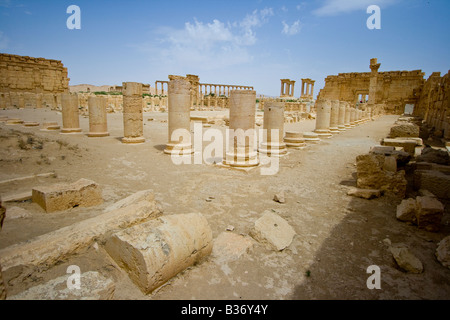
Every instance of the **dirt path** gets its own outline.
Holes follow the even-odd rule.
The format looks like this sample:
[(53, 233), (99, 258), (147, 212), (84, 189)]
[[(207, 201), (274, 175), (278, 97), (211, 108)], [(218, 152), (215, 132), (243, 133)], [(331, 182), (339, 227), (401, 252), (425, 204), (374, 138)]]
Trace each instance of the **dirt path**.
[[(432, 234), (395, 220), (395, 209), (400, 200), (384, 198), (369, 201), (346, 196), (349, 185), (354, 184), (355, 160), (357, 155), (365, 153), (387, 135), (397, 116), (385, 116), (300, 151), (293, 151), (281, 160), (281, 168), (276, 176), (261, 176), (259, 167), (246, 173), (210, 165), (174, 165), (162, 151), (167, 139), (167, 114), (145, 113), (145, 144), (134, 146), (122, 145), (119, 140), (123, 131), (121, 115), (108, 114), (110, 137), (99, 139), (88, 138), (84, 135), (64, 135), (39, 131), (34, 129), (1, 125), (3, 154), (0, 172), (2, 179), (52, 171), (56, 172), (58, 178), (41, 178), (14, 185), (13, 190), (26, 190), (37, 184), (43, 184), (87, 178), (95, 181), (103, 187), (104, 204), (93, 209), (75, 208), (66, 212), (47, 215), (34, 202), (13, 203), (33, 213), (31, 218), (11, 220), (0, 233), (0, 248), (16, 243), (98, 214), (106, 206), (139, 190), (153, 189), (166, 214), (200, 212), (208, 219), (215, 239), (231, 225), (234, 233), (252, 241), (253, 246), (239, 258), (213, 255), (170, 280), (166, 285), (147, 296), (143, 295), (102, 249), (89, 248), (83, 253), (49, 270), (38, 273), (31, 271), (28, 280), (23, 283), (13, 280), (17, 270), (5, 273), (10, 292), (16, 292), (64, 274), (68, 264), (78, 264), (82, 271), (96, 270), (116, 280), (116, 299), (418, 299), (450, 299), (450, 271), (441, 266), (434, 256), (437, 242), (450, 233), (448, 225), (440, 233)], [(252, 240), (248, 235), (254, 223), (266, 210), (275, 212), (288, 221), (297, 233), (290, 247), (281, 252), (275, 252)], [(417, 275), (406, 274), (397, 269), (384, 241), (387, 237), (394, 243), (407, 243), (424, 264), (425, 273)], [(3, 110), (0, 115), (17, 116), (25, 120), (48, 121), (60, 121), (61, 116), (52, 111), (34, 110)], [(43, 149), (21, 150), (14, 141), (19, 133), (28, 132), (43, 143)], [(369, 290), (366, 285), (368, 275), (365, 270), (371, 265), (378, 265), (381, 269), (382, 290)], [(314, 120), (286, 125), (286, 130), (311, 131), (314, 127)], [(285, 191), (286, 204), (273, 202), (274, 193)], [(85, 133), (89, 130), (87, 118), (81, 118), (81, 125)]]

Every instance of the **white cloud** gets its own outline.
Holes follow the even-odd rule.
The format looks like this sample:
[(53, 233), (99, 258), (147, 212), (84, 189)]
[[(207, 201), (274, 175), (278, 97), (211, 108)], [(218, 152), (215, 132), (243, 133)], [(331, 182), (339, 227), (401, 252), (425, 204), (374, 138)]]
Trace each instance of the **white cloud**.
[(241, 21), (237, 21), (224, 23), (216, 19), (209, 23), (205, 23), (194, 19), (194, 22), (186, 22), (183, 29), (176, 29), (167, 27), (159, 28), (156, 32), (159, 38), (151, 42), (144, 45), (139, 45), (139, 49), (150, 53), (150, 56), (153, 61), (164, 61), (166, 66), (170, 65), (172, 70), (184, 70), (188, 68), (201, 71), (206, 69), (210, 70), (237, 65), (251, 61), (252, 57), (248, 48), (256, 43), (257, 39), (256, 34), (256, 29), (264, 25), (274, 14), (272, 8), (267, 8), (260, 10), (255, 10), (251, 13), (246, 15)]
[(0, 50), (4, 50), (8, 48), (9, 39), (4, 34), (4, 32), (0, 31)]
[(322, 6), (312, 12), (318, 16), (331, 16), (338, 15), (342, 13), (347, 13), (352, 12), (358, 10), (365, 10), (369, 6), (375, 4), (379, 6), (387, 6), (399, 1), (397, 0), (337, 0), (325, 0)]
[(282, 21), (283, 27), (282, 33), (288, 35), (294, 35), (300, 32), (301, 28), (301, 25), (300, 20), (296, 20), (290, 27), (285, 21)]

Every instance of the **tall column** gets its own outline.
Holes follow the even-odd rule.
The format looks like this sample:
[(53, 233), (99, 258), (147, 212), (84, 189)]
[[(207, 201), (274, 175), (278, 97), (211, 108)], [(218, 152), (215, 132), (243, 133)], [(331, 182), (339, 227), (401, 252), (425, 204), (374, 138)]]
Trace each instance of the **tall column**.
[(78, 98), (77, 94), (63, 93), (61, 96), (62, 112), (63, 128), (61, 129), (61, 133), (79, 133), (83, 131), (80, 127), (79, 121)]
[(145, 138), (143, 136), (143, 120), (142, 99), (143, 101), (142, 92), (142, 84), (134, 82), (124, 82), (123, 85), (123, 113), (124, 135), (122, 139), (122, 143), (141, 143), (145, 142)]
[(339, 124), (339, 117), (340, 105), (339, 100), (332, 100), (331, 102), (331, 106), (330, 125), (330, 131), (332, 134), (336, 134), (340, 133), (338, 126)]
[(314, 87), (315, 81), (311, 81), (311, 94), (310, 95), (312, 99), (314, 95)]
[(263, 141), (259, 149), (259, 152), (266, 154), (269, 156), (280, 156), (286, 154), (287, 152), (286, 144), (283, 142), (284, 132), (284, 102), (268, 101), (264, 107), (264, 122), (263, 127), (264, 131), (263, 136)]
[(355, 127), (356, 125), (356, 112), (357, 110), (353, 107), (351, 107), (350, 118), (350, 127)]
[(105, 98), (98, 96), (91, 96), (88, 98), (89, 114), (89, 130), (88, 137), (100, 137), (109, 136), (109, 132), (107, 130), (107, 115), (106, 108), (107, 102)]
[(346, 129), (348, 129), (352, 127), (351, 124), (351, 120), (352, 108), (351, 108), (349, 103), (347, 102), (345, 102), (346, 109), (345, 116), (345, 125)]
[(338, 130), (342, 132), (342, 131), (346, 131), (345, 122), (346, 109), (345, 102), (341, 101), (339, 101), (339, 107), (338, 126)]
[(331, 107), (330, 102), (331, 101), (322, 99), (323, 100), (318, 100), (316, 103), (316, 128), (314, 132), (320, 137), (318, 138), (330, 138), (332, 135), (330, 131), (330, 127)]
[(255, 106), (256, 96), (256, 92), (252, 90), (250, 91), (234, 90), (230, 92), (230, 109), (228, 143), (228, 149), (226, 153), (225, 164), (235, 167), (246, 167), (257, 166), (259, 162), (257, 153), (254, 149), (255, 140), (255, 120), (256, 110)]
[(168, 87), (168, 137), (169, 141), (165, 150), (164, 153), (169, 154), (175, 154), (182, 155), (194, 153), (191, 142), (190, 123), (190, 82), (184, 79), (174, 79), (169, 82)]
[(281, 89), (280, 96), (283, 96), (284, 94), (284, 83), (281, 79)]
[[(370, 60), (370, 67), (371, 71), (369, 87), (369, 100), (367, 104), (372, 105), (376, 104), (376, 94), (377, 88), (378, 68), (379, 70), (381, 64), (377, 63), (377, 60), (378, 59), (374, 58)], [(364, 99), (365, 101), (365, 96)]]

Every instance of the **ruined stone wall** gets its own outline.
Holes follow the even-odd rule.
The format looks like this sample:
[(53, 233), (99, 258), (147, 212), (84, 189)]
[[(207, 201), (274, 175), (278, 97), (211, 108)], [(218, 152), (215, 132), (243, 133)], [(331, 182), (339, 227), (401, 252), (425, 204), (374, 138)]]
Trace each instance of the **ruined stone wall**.
[(41, 107), (49, 104), (52, 106), (59, 103), (59, 99), (56, 95), (69, 91), (69, 81), (67, 69), (63, 65), (61, 61), (7, 54), (0, 54), (0, 108), (10, 108)]
[(434, 72), (428, 79), (423, 86), (419, 100), (414, 109), (414, 115), (422, 117), (430, 128), (434, 128), (437, 136), (443, 137), (450, 140), (450, 71), (444, 76), (442, 78), (440, 72)]
[[(403, 114), (405, 104), (413, 104), (417, 103), (420, 96), (420, 92), (425, 80), (423, 79), (424, 73), (421, 70), (403, 71), (379, 72), (377, 75), (375, 104), (380, 105), (384, 105), (384, 113)], [(365, 73), (342, 73), (336, 76), (328, 76), (325, 80), (325, 86), (319, 93), (318, 99), (336, 100), (345, 101), (354, 106), (359, 102), (358, 97), (360, 94), (369, 95), (369, 91), (371, 72)]]

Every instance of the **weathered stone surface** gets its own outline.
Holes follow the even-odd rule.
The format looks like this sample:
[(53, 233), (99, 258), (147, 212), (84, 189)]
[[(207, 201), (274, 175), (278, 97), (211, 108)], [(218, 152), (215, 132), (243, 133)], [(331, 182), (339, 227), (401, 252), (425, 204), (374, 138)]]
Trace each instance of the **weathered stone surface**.
[(250, 234), (253, 238), (259, 242), (269, 245), (273, 250), (280, 251), (288, 247), (291, 243), (296, 233), (292, 227), (282, 218), (278, 215), (272, 212), (265, 212), (262, 217), (255, 221), (254, 227), (251, 231)]
[(129, 275), (131, 279), (144, 293), (148, 294), (163, 284), (171, 278), (211, 253), (212, 249), (212, 232), (206, 219), (199, 213), (166, 216), (126, 229), (111, 236), (108, 240), (105, 248), (110, 255)]
[[(2, 275), (2, 268), (0, 264), (0, 300), (5, 300), (7, 296), (5, 287)], [(0, 231), (1, 231), (5, 217), (5, 215), (6, 209), (2, 206), (2, 202), (0, 197)]]
[(214, 241), (212, 252), (212, 256), (220, 263), (220, 262), (236, 260), (248, 251), (253, 245), (253, 241), (251, 238), (230, 232), (222, 232)]
[(450, 270), (450, 236), (446, 237), (440, 241), (435, 253), (438, 260), (443, 266), (449, 268)]
[(8, 300), (109, 300), (113, 298), (115, 290), (115, 284), (111, 279), (107, 278), (95, 271), (89, 271), (80, 273), (80, 289), (73, 288), (69, 290), (67, 283), (69, 275), (56, 278), (44, 284), (33, 287), (21, 293), (8, 298)]
[(421, 189), (425, 189), (431, 192), (437, 197), (441, 199), (450, 199), (450, 175), (445, 174), (439, 171), (431, 170), (415, 170), (414, 175), (414, 186), (416, 190)]
[(357, 187), (363, 189), (377, 189), (385, 192), (394, 194), (400, 198), (404, 198), (406, 190), (407, 182), (405, 178), (405, 171), (401, 170), (396, 172), (387, 171), (383, 169), (385, 161), (385, 156), (376, 154), (364, 154), (366, 155), (361, 155), (356, 158), (357, 174)]
[(153, 190), (147, 189), (149, 190), (143, 190), (135, 193), (107, 207), (104, 211), (105, 212), (116, 210), (130, 205), (137, 202), (144, 201), (151, 202), (155, 200)]
[(419, 138), (393, 138), (395, 139), (388, 138), (384, 138), (381, 143), (382, 145), (389, 146), (400, 147), (404, 148), (404, 151), (409, 153), (410, 155), (414, 156), (415, 154), (416, 147), (421, 146), (423, 145), (422, 140)]
[(417, 208), (416, 199), (412, 198), (411, 198), (403, 200), (397, 207), (396, 216), (398, 220), (406, 222), (414, 222), (416, 219), (416, 214)]
[(391, 138), (404, 137), (419, 137), (419, 133), (420, 127), (412, 123), (408, 123), (406, 124), (400, 124), (392, 127), (390, 131), (389, 137)]
[(28, 241), (10, 246), (0, 250), (0, 262), (4, 270), (20, 265), (51, 266), (88, 246), (96, 240), (105, 239), (112, 233), (160, 216), (161, 212), (155, 201), (150, 202), (146, 201), (141, 201), (119, 209), (104, 213), (92, 218), (84, 220), (66, 227), (37, 237)]
[(417, 204), (416, 218), (417, 222), (419, 228), (422, 228), (428, 231), (435, 232), (439, 231), (444, 210), (444, 206), (439, 200), (434, 197), (423, 196), (423, 197), (420, 196), (416, 198)]
[(101, 204), (103, 201), (101, 189), (98, 184), (90, 180), (85, 179), (81, 179), (76, 182), (71, 184), (56, 184), (49, 186), (44, 186), (33, 188), (32, 193), (32, 201), (40, 205), (47, 213), (69, 209), (77, 206), (88, 207)]
[(367, 189), (351, 188), (347, 193), (347, 195), (361, 198), (369, 200), (371, 199), (378, 198), (381, 196), (381, 192), (380, 190), (372, 189)]
[(32, 214), (28, 211), (22, 208), (18, 207), (11, 207), (9, 208), (8, 209), (8, 213), (6, 216), (6, 221), (11, 220), (22, 218), (28, 218), (32, 216)]
[(391, 246), (390, 251), (399, 267), (406, 272), (410, 273), (414, 273), (418, 274), (423, 272), (423, 266), (421, 261), (413, 254), (411, 252), (407, 247), (403, 246)]
[(450, 157), (448, 152), (443, 150), (436, 149), (429, 147), (425, 147), (422, 151), (421, 155), (416, 158), (417, 162), (426, 162), (440, 164), (445, 165), (449, 165), (450, 163)]

